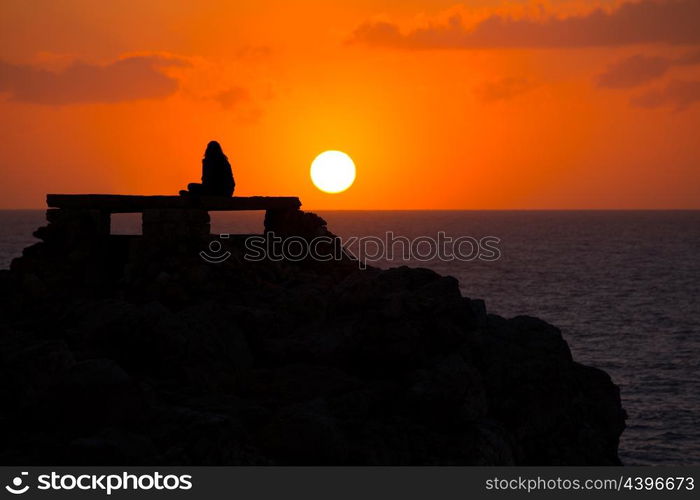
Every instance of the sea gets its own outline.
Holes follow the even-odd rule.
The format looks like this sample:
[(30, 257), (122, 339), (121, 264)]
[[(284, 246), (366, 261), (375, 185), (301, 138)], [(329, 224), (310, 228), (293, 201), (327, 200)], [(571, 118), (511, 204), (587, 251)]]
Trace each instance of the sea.
[[(627, 465), (700, 465), (700, 211), (319, 211), (331, 231), (357, 246), (364, 244), (369, 264), (381, 267), (404, 265), (426, 267), (458, 279), (464, 296), (486, 300), (487, 311), (507, 317), (525, 314), (539, 317), (559, 327), (578, 362), (606, 370), (621, 390), (623, 405), (629, 416), (620, 444), (620, 458)], [(44, 222), (44, 211), (0, 211), (0, 269), (9, 267), (11, 259), (21, 254), (22, 248), (36, 241), (31, 233)], [(262, 232), (263, 216), (261, 212), (212, 214), (212, 232), (216, 234)], [(113, 233), (138, 234), (140, 222), (136, 215), (114, 215), (112, 223)], [(394, 247), (394, 255), (377, 255), (377, 248), (403, 236), (417, 250), (408, 256), (404, 246)], [(469, 252), (470, 244), (486, 242), (498, 251)], [(448, 251), (430, 252), (431, 240), (442, 246)], [(459, 255), (453, 254), (459, 241)]]

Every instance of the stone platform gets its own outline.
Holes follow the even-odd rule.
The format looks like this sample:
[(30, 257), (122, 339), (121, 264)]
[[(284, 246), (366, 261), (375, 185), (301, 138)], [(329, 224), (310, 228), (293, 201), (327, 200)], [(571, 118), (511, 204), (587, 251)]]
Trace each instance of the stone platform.
[(133, 195), (89, 194), (47, 194), (47, 206), (62, 209), (94, 209), (109, 213), (137, 213), (149, 210), (188, 210), (195, 209), (207, 211), (276, 210), (298, 210), (301, 206), (301, 202), (298, 197), (268, 197), (264, 196), (242, 197), (204, 196), (178, 196), (156, 195), (151, 196)]
[(142, 213), (142, 233), (145, 238), (166, 238), (207, 237), (210, 233), (210, 222), (209, 211), (266, 211), (264, 231), (274, 231), (286, 234), (295, 233), (304, 228), (296, 227), (307, 218), (300, 210), (301, 202), (298, 197), (274, 197), (166, 196), (117, 195), (105, 194), (47, 194), (47, 219), (54, 230), (58, 225), (63, 230), (77, 231), (88, 237), (108, 236), (110, 232), (110, 214), (115, 213)]

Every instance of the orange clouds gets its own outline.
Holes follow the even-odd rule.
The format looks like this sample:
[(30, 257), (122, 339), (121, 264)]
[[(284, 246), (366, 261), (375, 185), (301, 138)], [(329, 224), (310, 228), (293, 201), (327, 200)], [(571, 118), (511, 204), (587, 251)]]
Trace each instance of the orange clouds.
[(483, 100), (488, 102), (492, 101), (507, 100), (526, 92), (534, 86), (532, 82), (524, 78), (508, 77), (493, 81), (486, 82), (476, 88), (475, 93)]
[[(1, 203), (6, 207), (42, 206), (46, 191), (173, 194), (199, 175), (201, 151), (210, 139), (220, 140), (231, 160), (241, 195), (299, 195), (308, 209), (697, 207), (700, 199), (700, 144), (697, 140), (700, 113), (695, 82), (700, 80), (699, 43), (679, 44), (680, 40), (698, 38), (686, 28), (697, 23), (695, 2), (671, 0), (542, 0), (546, 6), (537, 13), (538, 0), (480, 0), (457, 6), (451, 0), (354, 0), (350, 2), (259, 0), (224, 1), (151, 0), (137, 16), (124, 3), (69, 0), (39, 8), (32, 2), (6, 0), (0, 22), (3, 67), (0, 71)], [(326, 149), (344, 150), (355, 160), (359, 174), (353, 187), (338, 196), (320, 193), (309, 180), (309, 165), (315, 156)], [(355, 28), (367, 20), (386, 20), (387, 33), (361, 43), (345, 43)], [(390, 47), (464, 49), (470, 50), (394, 50)], [(463, 21), (445, 21), (457, 12)], [(628, 45), (633, 38), (651, 42)], [(599, 45), (607, 39), (617, 46)]]
[(389, 22), (366, 23), (357, 28), (353, 35), (352, 40), (372, 45), (409, 49), (468, 49), (491, 48), (547, 48), (613, 46), (644, 43), (700, 43), (700, 30), (697, 23), (700, 18), (700, 3), (696, 0), (670, 0), (663, 2), (651, 0), (625, 3), (610, 12), (598, 8), (587, 14), (562, 17), (550, 16), (540, 20), (523, 18), (517, 19), (501, 15), (493, 15), (471, 27), (464, 26), (459, 15), (452, 16), (447, 25), (433, 25), (403, 34), (397, 25)]
[(604, 73), (600, 74), (597, 79), (597, 85), (601, 87), (612, 88), (627, 88), (637, 86), (662, 76), (668, 71), (672, 64), (671, 60), (667, 58), (658, 56), (647, 56), (642, 54), (638, 54), (624, 59), (609, 66)]
[(639, 96), (632, 99), (632, 104), (646, 108), (666, 107), (671, 107), (677, 111), (681, 111), (686, 109), (694, 103), (700, 101), (700, 81), (689, 81), (673, 80), (665, 86), (661, 88), (651, 90)]
[(692, 65), (700, 64), (700, 52), (693, 52), (674, 58), (658, 56), (650, 56), (639, 54), (623, 59), (612, 64), (597, 78), (597, 86), (615, 89), (635, 87), (663, 76), (674, 66)]
[(53, 72), (27, 65), (10, 64), (0, 61), (0, 91), (9, 93), (11, 100), (49, 105), (56, 105), (97, 102), (115, 102), (142, 99), (162, 98), (174, 93), (178, 87), (177, 80), (161, 72), (162, 67), (185, 64), (184, 60), (157, 56), (137, 56), (121, 59), (106, 65), (96, 65), (76, 62), (62, 71)]
[[(640, 86), (664, 76), (674, 67), (691, 66), (700, 64), (700, 52), (690, 52), (677, 57), (649, 56), (638, 54), (620, 60), (608, 66), (605, 71), (597, 77), (597, 85), (602, 88), (615, 89), (626, 89)], [(633, 105), (644, 108), (672, 107), (676, 112), (688, 109), (691, 105), (700, 100), (700, 81), (673, 79), (661, 88), (649, 89), (643, 94), (632, 97), (630, 101)]]

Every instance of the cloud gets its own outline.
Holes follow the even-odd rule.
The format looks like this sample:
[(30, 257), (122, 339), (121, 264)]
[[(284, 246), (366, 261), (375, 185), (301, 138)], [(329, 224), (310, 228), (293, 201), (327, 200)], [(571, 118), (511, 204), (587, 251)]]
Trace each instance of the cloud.
[(639, 54), (623, 59), (608, 66), (604, 72), (597, 77), (596, 84), (600, 87), (614, 89), (630, 88), (644, 84), (665, 75), (673, 66), (692, 65), (700, 64), (700, 52), (692, 52), (676, 58), (657, 56), (650, 56)]
[(48, 105), (59, 105), (96, 102), (113, 102), (163, 98), (174, 93), (178, 87), (178, 80), (160, 72), (163, 67), (187, 64), (182, 59), (160, 56), (134, 56), (121, 59), (106, 65), (98, 65), (76, 62), (59, 72), (55, 72), (27, 65), (16, 65), (0, 61), (0, 92), (8, 92), (11, 100)]
[(230, 89), (220, 92), (213, 97), (225, 109), (232, 109), (240, 104), (250, 100), (250, 94), (245, 88), (239, 87), (232, 87)]
[(700, 64), (700, 51), (690, 53), (686, 54), (676, 59), (676, 64), (681, 65), (691, 65)]
[(238, 86), (233, 86), (208, 97), (218, 103), (226, 112), (230, 112), (231, 115), (244, 122), (254, 123), (259, 120), (263, 113), (262, 109), (260, 108), (248, 89)]
[(507, 77), (496, 81), (485, 82), (480, 86), (475, 89), (476, 95), (482, 100), (486, 102), (492, 102), (504, 100), (508, 100), (527, 91), (533, 87), (532, 83), (525, 78)]
[(664, 75), (673, 64), (671, 59), (657, 56), (653, 57), (642, 55), (634, 55), (608, 66), (605, 72), (599, 75), (597, 79), (597, 86), (602, 87), (615, 89), (622, 88), (627, 88), (640, 85)]
[(638, 2), (628, 2), (611, 11), (597, 9), (587, 14), (564, 17), (549, 16), (541, 20), (527, 19), (515, 19), (501, 15), (493, 15), (478, 23), (470, 29), (464, 26), (459, 16), (452, 16), (446, 25), (433, 25), (403, 34), (395, 24), (387, 22), (366, 23), (357, 28), (350, 40), (376, 46), (382, 46), (413, 50), (426, 49), (534, 48), (556, 48), (612, 46), (647, 43), (700, 44), (700, 30), (697, 23), (700, 18), (700, 0), (642, 0)]
[(672, 107), (677, 111), (685, 110), (696, 102), (700, 101), (700, 81), (686, 81), (674, 80), (663, 88), (653, 90), (632, 99), (631, 103), (636, 106), (646, 108)]

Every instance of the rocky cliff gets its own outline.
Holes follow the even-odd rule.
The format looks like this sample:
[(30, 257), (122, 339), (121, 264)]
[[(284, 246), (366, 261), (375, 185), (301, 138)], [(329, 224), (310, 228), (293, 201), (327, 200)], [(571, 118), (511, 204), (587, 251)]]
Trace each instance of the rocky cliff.
[(36, 233), (45, 240), (27, 249), (0, 278), (2, 305), (0, 332), (1, 464), (386, 464), (397, 465), (618, 464), (617, 448), (625, 417), (618, 390), (605, 372), (575, 362), (558, 328), (527, 315), (508, 319), (487, 313), (484, 302), (462, 296), (456, 279), (424, 269), (359, 270), (353, 262), (246, 262), (235, 238), (228, 244), (233, 256), (220, 264), (206, 263), (197, 254), (201, 244), (145, 242), (143, 238), (111, 236), (101, 241), (83, 241), (45, 229)]

